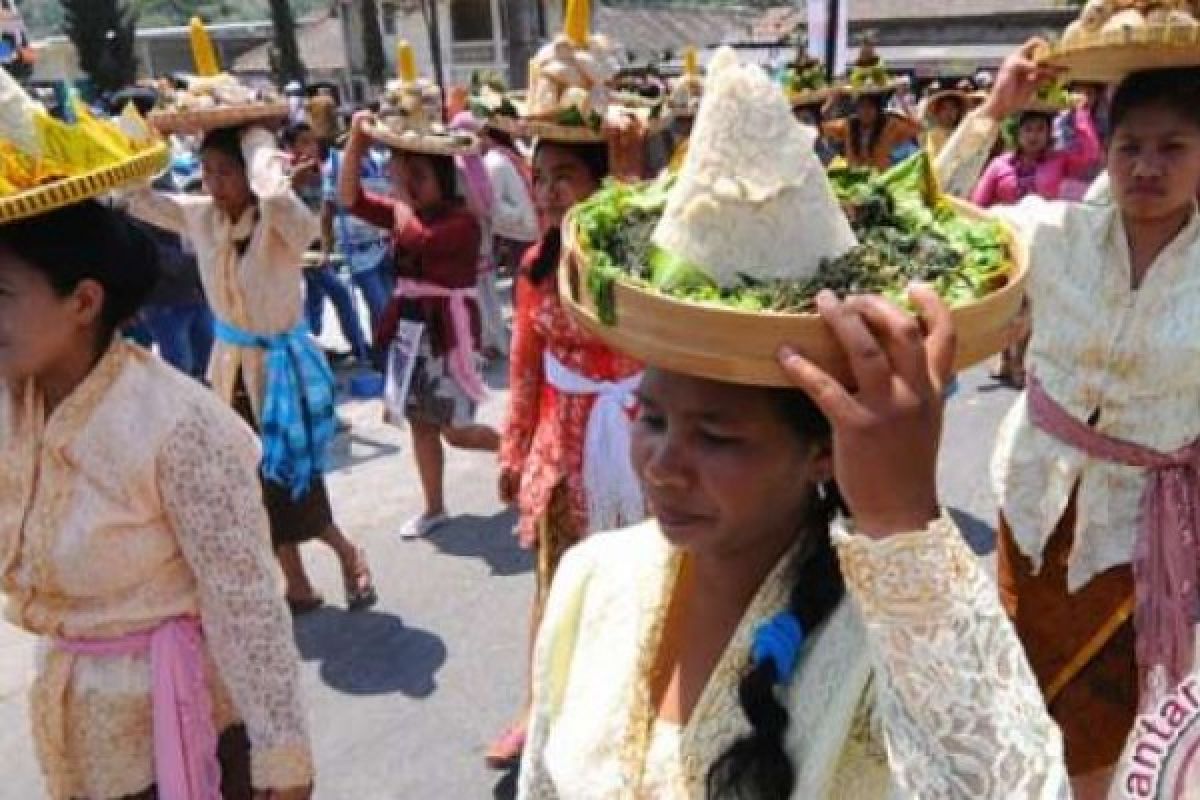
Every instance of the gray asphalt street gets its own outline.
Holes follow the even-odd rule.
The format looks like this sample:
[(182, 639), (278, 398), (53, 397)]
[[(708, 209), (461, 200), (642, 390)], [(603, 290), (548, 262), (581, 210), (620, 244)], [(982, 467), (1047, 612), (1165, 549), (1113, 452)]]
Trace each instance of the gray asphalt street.
[[(513, 516), (496, 501), (494, 459), (483, 455), (449, 452), (446, 483), (453, 521), (424, 540), (404, 542), (396, 534), (405, 519), (420, 509), (420, 494), (405, 432), (380, 423), (378, 403), (345, 403), (341, 411), (353, 428), (339, 439), (339, 465), (329, 482), (338, 520), (368, 551), (382, 598), (375, 611), (345, 614), (336, 561), (319, 545), (306, 545), (305, 557), (315, 581), (330, 602), (328, 607), (298, 621), (295, 630), (311, 709), (319, 775), (316, 796), (327, 800), (461, 800), (509, 796), (511, 778), (484, 769), (482, 751), (519, 706), (524, 686), (528, 610), (532, 591), (531, 559), (511, 539)], [(994, 512), (986, 480), (986, 467), (997, 423), (1015, 395), (992, 385), (981, 368), (963, 375), (960, 389), (950, 402), (941, 470), (943, 498), (979, 552), (990, 551)], [(29, 800), (43, 796), (28, 734), (25, 700), (34, 650), (31, 638), (11, 628), (0, 627), (0, 800)], [(498, 423), (507, 397), (500, 368), (488, 378), (495, 390), (482, 412), (485, 420)]]

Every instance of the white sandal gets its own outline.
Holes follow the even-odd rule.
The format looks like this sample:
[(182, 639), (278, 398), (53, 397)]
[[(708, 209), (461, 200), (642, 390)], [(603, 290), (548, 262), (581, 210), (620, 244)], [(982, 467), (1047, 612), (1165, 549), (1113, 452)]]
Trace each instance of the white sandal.
[(448, 521), (448, 517), (444, 512), (430, 516), (422, 514), (409, 520), (400, 530), (400, 537), (404, 539), (414, 539), (424, 537)]

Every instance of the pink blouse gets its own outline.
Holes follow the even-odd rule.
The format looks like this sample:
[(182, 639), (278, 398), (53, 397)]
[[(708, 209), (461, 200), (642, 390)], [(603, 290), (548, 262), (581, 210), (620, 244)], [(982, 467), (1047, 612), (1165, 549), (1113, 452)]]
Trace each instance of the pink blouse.
[(994, 158), (981, 177), (970, 198), (973, 203), (984, 208), (996, 205), (1014, 205), (1027, 195), (1036, 194), (1048, 200), (1062, 199), (1063, 183), (1070, 178), (1078, 177), (1094, 166), (1101, 156), (1101, 147), (1090, 113), (1085, 109), (1076, 109), (1074, 113), (1077, 135), (1074, 146), (1068, 150), (1054, 150), (1047, 153), (1034, 165), (1024, 165), (1014, 151)]

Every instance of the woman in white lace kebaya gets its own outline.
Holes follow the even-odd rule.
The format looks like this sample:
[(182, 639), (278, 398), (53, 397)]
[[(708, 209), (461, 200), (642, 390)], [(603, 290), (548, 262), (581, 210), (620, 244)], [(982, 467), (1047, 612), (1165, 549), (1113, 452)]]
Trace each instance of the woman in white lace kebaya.
[[(1193, 669), (1200, 549), (1194, 515), (1200, 447), (1200, 222), (1195, 194), (1200, 183), (1200, 67), (1134, 73), (1113, 94), (1107, 161), (1114, 203), (1099, 206), (1030, 199), (992, 211), (1010, 222), (1030, 251), (1029, 293), (1034, 321), (1029, 357), (1032, 380), (1001, 426), (993, 461), (993, 482), (1000, 509), (999, 576), (1004, 598), (1051, 710), (1063, 731), (1068, 769), (1080, 782), (1103, 786), (1140, 708)], [(942, 185), (959, 194), (976, 178), (1006, 114), (1023, 104), (1044, 79), (1025, 50), (1008, 61), (987, 104), (968, 117), (938, 161)]]
[(156, 280), (154, 247), (114, 212), (88, 201), (31, 219), (0, 224), (0, 582), (11, 623), (43, 637), (43, 651), (31, 697), (32, 730), (50, 798), (117, 798), (308, 798), (314, 775), (291, 630), (270, 545), (267, 520), (257, 479), (258, 449), (254, 434), (216, 395), (118, 335), (117, 328), (134, 314)]
[[(519, 787), (522, 800), (765, 798), (881, 800), (885, 798), (1066, 798), (1060, 740), (993, 586), (938, 502), (934, 475), (941, 421), (940, 392), (952, 348), (948, 311), (925, 289), (914, 294), (931, 331), (924, 340), (912, 319), (880, 298), (820, 299), (819, 308), (851, 357), (860, 388), (853, 396), (798, 355), (786, 354), (782, 363), (800, 391), (749, 388), (649, 368), (640, 392), (641, 409), (634, 433), (634, 461), (656, 521), (627, 530), (592, 537), (566, 554), (553, 585), (536, 651), (534, 715)], [(855, 524), (835, 520), (839, 488)]]

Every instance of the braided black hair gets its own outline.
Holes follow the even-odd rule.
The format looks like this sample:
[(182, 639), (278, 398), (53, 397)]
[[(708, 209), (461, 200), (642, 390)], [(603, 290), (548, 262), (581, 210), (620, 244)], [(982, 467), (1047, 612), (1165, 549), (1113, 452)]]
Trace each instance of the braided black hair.
[[(792, 762), (785, 749), (785, 737), (789, 721), (787, 709), (779, 701), (775, 691), (780, 683), (786, 685), (790, 676), (777, 676), (775, 661), (767, 659), (747, 670), (737, 688), (742, 709), (752, 726), (751, 733), (734, 742), (709, 769), (706, 782), (707, 797), (711, 800), (787, 800), (795, 785), (798, 765)], [(795, 614), (806, 636), (811, 636), (833, 612), (844, 595), (844, 582), (829, 533), (831, 521), (843, 506), (836, 486), (831, 482), (819, 490), (815, 490), (799, 527), (806, 547), (796, 566), (787, 610)], [(776, 394), (782, 411), (797, 434), (807, 442), (828, 443), (830, 435), (829, 423), (807, 396), (795, 391), (779, 390)]]

